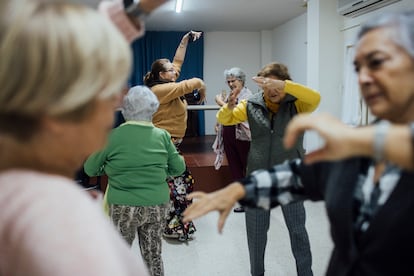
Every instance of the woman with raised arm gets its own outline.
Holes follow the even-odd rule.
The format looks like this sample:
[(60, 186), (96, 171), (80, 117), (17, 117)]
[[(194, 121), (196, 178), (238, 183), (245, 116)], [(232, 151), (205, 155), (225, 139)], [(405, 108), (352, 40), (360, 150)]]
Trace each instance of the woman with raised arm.
[[(173, 62), (165, 58), (154, 61), (149, 72), (144, 77), (144, 84), (150, 87), (159, 100), (160, 104), (158, 111), (154, 115), (153, 122), (156, 127), (167, 130), (170, 134), (173, 142), (179, 151), (179, 146), (182, 142), (187, 128), (187, 103), (184, 96), (198, 90), (200, 97), (200, 103), (204, 101), (205, 97), (205, 86), (203, 81), (199, 78), (193, 78), (176, 82), (180, 74), (182, 65), (184, 61), (188, 44), (197, 40), (202, 36), (201, 32), (190, 31), (184, 35), (176, 50)], [(177, 177), (169, 177), (167, 181), (170, 187), (171, 209), (164, 233), (164, 236), (170, 238), (176, 238), (183, 241), (189, 240), (196, 230), (193, 222), (182, 223), (182, 213), (191, 202), (186, 198), (187, 194), (193, 191), (194, 180), (189, 170), (187, 169), (182, 175)]]

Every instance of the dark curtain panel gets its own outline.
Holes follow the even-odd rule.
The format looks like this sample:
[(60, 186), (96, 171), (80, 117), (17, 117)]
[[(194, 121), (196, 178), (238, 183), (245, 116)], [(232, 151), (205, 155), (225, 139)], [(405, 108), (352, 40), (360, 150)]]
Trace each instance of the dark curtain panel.
[[(133, 68), (129, 82), (130, 86), (143, 84), (143, 77), (151, 68), (151, 63), (157, 59), (166, 58), (172, 60), (176, 50), (182, 38), (186, 32), (181, 32), (147, 31), (144, 37), (135, 41), (132, 45), (133, 55)], [(204, 47), (203, 36), (195, 42), (189, 42), (187, 49), (186, 56), (181, 71), (180, 77), (177, 81), (194, 77), (198, 77), (203, 79)], [(205, 135), (204, 111), (189, 111), (188, 115), (189, 123), (187, 129), (187, 136), (201, 136)], [(186, 97), (191, 105), (192, 95)], [(196, 121), (197, 129), (194, 131), (194, 121)]]

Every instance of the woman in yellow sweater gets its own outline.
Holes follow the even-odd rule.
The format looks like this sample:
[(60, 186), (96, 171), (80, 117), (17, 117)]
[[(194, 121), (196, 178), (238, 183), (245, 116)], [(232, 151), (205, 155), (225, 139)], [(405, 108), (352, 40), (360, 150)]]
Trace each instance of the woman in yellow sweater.
[[(317, 108), (320, 100), (320, 93), (302, 85), (292, 82), (287, 67), (279, 63), (270, 63), (262, 68), (257, 77), (252, 78), (263, 89), (263, 93), (256, 93), (248, 99), (240, 101), (236, 106), (237, 94), (230, 95), (228, 103), (221, 108), (217, 114), (218, 122), (224, 125), (233, 125), (247, 120), (249, 124), (251, 133), (251, 141), (247, 164), (247, 174), (258, 169), (266, 169), (290, 159), (303, 157), (304, 153), (303, 142), (303, 134), (298, 141), (289, 151), (283, 147), (283, 138), (286, 127), (291, 119), (298, 113), (311, 112)], [(308, 236), (305, 226), (306, 213), (302, 201), (293, 204), (281, 206), (282, 212), (289, 231), (292, 251), (296, 261), (297, 275), (302, 276), (313, 275), (311, 268), (312, 260)], [(269, 228), (270, 210), (246, 208), (245, 212), (248, 244), (250, 258), (251, 274), (255, 276), (264, 275), (264, 254), (267, 241), (267, 232)]]

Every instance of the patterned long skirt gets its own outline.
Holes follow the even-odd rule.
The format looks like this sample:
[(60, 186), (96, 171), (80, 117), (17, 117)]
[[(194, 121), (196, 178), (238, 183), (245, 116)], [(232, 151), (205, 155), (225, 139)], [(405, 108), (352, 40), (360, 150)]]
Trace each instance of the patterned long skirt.
[[(185, 223), (182, 222), (183, 215), (182, 215), (185, 210), (193, 201), (187, 199), (186, 196), (193, 191), (194, 181), (190, 171), (186, 168), (185, 172), (181, 175), (177, 177), (168, 177), (167, 180), (170, 190), (170, 210), (167, 216), (167, 223), (164, 232), (164, 237), (177, 239), (181, 241), (186, 241), (192, 238), (192, 236), (196, 230), (193, 222), (192, 221)], [(174, 139), (173, 137), (173, 141), (178, 151), (178, 147), (182, 140), (183, 139)]]

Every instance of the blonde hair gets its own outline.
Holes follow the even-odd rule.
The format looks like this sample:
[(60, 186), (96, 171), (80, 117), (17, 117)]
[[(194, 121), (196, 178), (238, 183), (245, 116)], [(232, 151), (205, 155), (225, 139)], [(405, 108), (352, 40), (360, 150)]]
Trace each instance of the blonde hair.
[(82, 5), (53, 0), (1, 0), (0, 23), (0, 130), (4, 131), (1, 126), (9, 117), (27, 118), (33, 120), (43, 115), (60, 117), (75, 120), (78, 112), (85, 113), (85, 109), (98, 98), (107, 98), (119, 93), (126, 84), (131, 65), (131, 51), (128, 43), (108, 19), (94, 10)]

